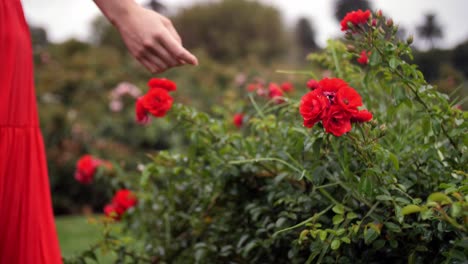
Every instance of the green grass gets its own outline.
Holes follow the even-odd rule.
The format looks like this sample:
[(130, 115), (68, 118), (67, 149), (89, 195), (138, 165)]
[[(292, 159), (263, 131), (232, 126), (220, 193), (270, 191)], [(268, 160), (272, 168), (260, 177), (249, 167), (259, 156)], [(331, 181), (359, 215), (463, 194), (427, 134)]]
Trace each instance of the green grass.
[[(99, 241), (101, 233), (98, 225), (89, 223), (89, 219), (94, 218), (87, 216), (67, 216), (63, 217), (58, 217), (55, 219), (62, 255), (63, 257), (67, 258), (75, 256), (90, 248), (90, 246)], [(106, 255), (98, 254), (99, 263), (114, 263), (114, 257), (109, 254)]]

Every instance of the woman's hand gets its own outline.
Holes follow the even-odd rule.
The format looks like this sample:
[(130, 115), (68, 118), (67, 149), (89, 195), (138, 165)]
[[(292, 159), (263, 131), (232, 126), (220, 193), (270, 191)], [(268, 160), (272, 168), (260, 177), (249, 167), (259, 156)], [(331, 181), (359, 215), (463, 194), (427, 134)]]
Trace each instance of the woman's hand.
[(160, 73), (170, 68), (186, 64), (198, 65), (198, 59), (183, 47), (180, 37), (169, 19), (151, 10), (141, 7), (132, 0), (121, 0), (117, 1), (101, 0), (94, 0), (112, 24), (114, 24), (119, 31), (130, 53), (152, 73)]

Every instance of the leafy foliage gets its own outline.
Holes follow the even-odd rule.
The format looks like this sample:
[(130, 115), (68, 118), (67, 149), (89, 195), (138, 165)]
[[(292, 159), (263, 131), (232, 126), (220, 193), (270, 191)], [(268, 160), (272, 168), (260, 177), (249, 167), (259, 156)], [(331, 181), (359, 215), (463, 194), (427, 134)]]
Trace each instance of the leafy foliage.
[[(376, 263), (384, 259), (392, 263), (467, 262), (468, 188), (466, 147), (468, 142), (466, 119), (467, 114), (452, 107), (447, 97), (428, 84), (419, 69), (402, 58), (412, 57), (410, 46), (394, 37), (397, 30), (394, 26), (382, 27), (386, 22), (385, 17), (377, 16), (376, 25), (359, 25), (347, 38), (352, 47), (331, 40), (323, 53), (311, 55), (310, 59), (331, 70), (333, 76), (344, 79), (359, 91), (368, 109), (374, 113), (373, 122), (357, 125), (350, 133), (336, 138), (319, 128), (305, 129), (298, 113), (299, 98), (287, 98), (280, 104), (248, 94), (238, 104), (248, 121), (240, 130), (226, 120), (234, 113), (229, 107), (219, 108), (210, 115), (179, 104), (172, 109), (169, 119), (174, 127), (185, 132), (190, 144), (183, 150), (162, 151), (154, 155), (140, 176), (118, 175), (117, 182), (137, 192), (139, 205), (123, 219), (128, 229), (123, 235), (110, 232), (106, 221), (103, 245), (122, 253), (120, 260), (167, 263)], [(369, 65), (363, 68), (354, 62), (362, 50), (370, 52)], [(136, 238), (144, 244), (144, 249), (136, 249), (120, 236)], [(86, 255), (68, 262), (86, 261)]]
[[(78, 185), (74, 177), (75, 164), (82, 154), (92, 154), (101, 159), (111, 159), (123, 169), (130, 171), (135, 169), (148, 154), (169, 148), (176, 149), (183, 147), (188, 142), (181, 133), (175, 133), (168, 120), (159, 120), (151, 126), (144, 129), (135, 125), (135, 98), (125, 96), (121, 98), (121, 109), (111, 110), (112, 94), (120, 82), (129, 83), (139, 88), (143, 94), (146, 89), (146, 82), (151, 76), (132, 58), (117, 45), (95, 45), (74, 40), (58, 44), (51, 44), (36, 51), (35, 62), (36, 91), (38, 95), (38, 106), (47, 153), (55, 214), (80, 213), (83, 207), (90, 207), (100, 213), (105, 202), (112, 194), (103, 183), (85, 186)], [(259, 75), (269, 78), (275, 73), (254, 59), (227, 66), (219, 64), (200, 52), (198, 56), (203, 63), (197, 67), (187, 67), (183, 70), (168, 71), (164, 76), (178, 82), (180, 91), (174, 95), (177, 102), (181, 102), (205, 111), (210, 111), (211, 106), (223, 103), (229, 104), (246, 80)]]

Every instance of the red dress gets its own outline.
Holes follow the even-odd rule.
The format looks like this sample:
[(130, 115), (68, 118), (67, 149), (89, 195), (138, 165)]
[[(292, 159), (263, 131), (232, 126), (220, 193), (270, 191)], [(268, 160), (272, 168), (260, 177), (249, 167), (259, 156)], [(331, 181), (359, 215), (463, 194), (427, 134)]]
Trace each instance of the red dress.
[(51, 205), (50, 189), (42, 136), (40, 131), (37, 113), (33, 79), (32, 51), (29, 30), (24, 18), (20, 0), (0, 0), (0, 264), (49, 264), (62, 263)]

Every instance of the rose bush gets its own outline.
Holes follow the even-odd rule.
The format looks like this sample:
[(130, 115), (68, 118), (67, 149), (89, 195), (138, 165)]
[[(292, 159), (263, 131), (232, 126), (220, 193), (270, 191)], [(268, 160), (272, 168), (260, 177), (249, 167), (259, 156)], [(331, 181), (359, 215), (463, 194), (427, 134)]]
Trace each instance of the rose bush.
[[(116, 251), (120, 262), (170, 263), (460, 263), (468, 261), (468, 183), (466, 151), (468, 141), (466, 120), (468, 114), (454, 108), (446, 96), (437, 92), (407, 59), (412, 57), (409, 43), (396, 39), (397, 28), (379, 12), (360, 11), (346, 16), (342, 26), (346, 36), (346, 44), (331, 40), (323, 53), (311, 55), (310, 59), (331, 71), (332, 77), (320, 79), (311, 72), (311, 80), (295, 90), (299, 98), (287, 94), (277, 85), (266, 86), (258, 81), (246, 87), (244, 98), (231, 112), (229, 106), (210, 115), (176, 103), (166, 115), (175, 130), (184, 131), (189, 144), (185, 149), (161, 151), (143, 168), (140, 176), (134, 176), (121, 172), (113, 183), (114, 188), (126, 187), (135, 193), (139, 203), (120, 219), (126, 227), (123, 232), (115, 231), (110, 218), (103, 219), (103, 240), (68, 263), (85, 262), (95, 257), (94, 251), (100, 249)], [(369, 55), (367, 66), (355, 63), (364, 49)], [(234, 113), (243, 113), (242, 119), (234, 121), (241, 129), (232, 125)]]

